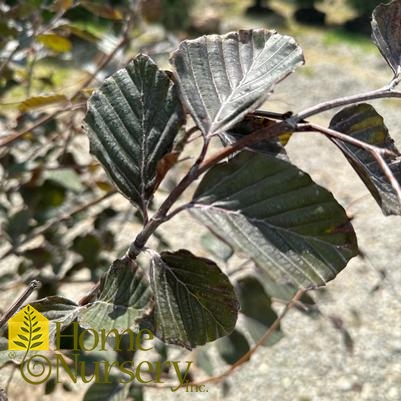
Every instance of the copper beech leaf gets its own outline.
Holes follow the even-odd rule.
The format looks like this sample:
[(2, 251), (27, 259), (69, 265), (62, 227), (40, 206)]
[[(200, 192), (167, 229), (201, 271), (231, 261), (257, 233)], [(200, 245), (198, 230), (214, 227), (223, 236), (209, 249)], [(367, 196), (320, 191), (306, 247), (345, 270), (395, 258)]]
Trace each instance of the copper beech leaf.
[[(396, 155), (395, 159), (384, 155), (384, 159), (398, 183), (401, 184), (401, 156), (388, 132), (387, 128), (384, 124), (382, 116), (375, 110), (373, 106), (364, 103), (347, 107), (338, 112), (332, 119), (330, 124), (330, 128), (372, 145), (392, 151)], [(336, 139), (332, 139), (334, 143), (338, 146), (365, 184), (381, 208), (385, 215), (401, 215), (401, 202), (395, 190), (390, 183), (382, 168), (374, 157), (365, 150)]]
[(180, 250), (176, 252), (165, 252), (153, 255), (150, 271), (150, 280), (155, 298), (155, 308), (154, 325), (155, 335), (167, 343), (180, 345), (190, 349), (195, 346), (204, 344), (231, 333), (236, 323), (239, 305), (233, 287), (228, 278), (213, 261), (203, 258), (197, 257), (188, 251)]
[(358, 253), (356, 238), (353, 228), (344, 210), (336, 201), (330, 192), (313, 182), (307, 174), (288, 162), (277, 158), (245, 151), (236, 156), (228, 162), (221, 163), (209, 170), (202, 180), (193, 197), (191, 213), (213, 232), (252, 259), (272, 281), (284, 284), (291, 284), (297, 287), (308, 288), (320, 286), (333, 279), (346, 265), (349, 260)]
[(88, 102), (88, 110), (85, 120), (85, 128), (90, 140), (90, 150), (97, 157), (120, 192), (143, 211), (145, 211), (158, 183), (157, 173), (159, 161), (172, 150), (175, 137), (184, 121), (184, 113), (174, 84), (166, 73), (158, 69), (155, 63), (146, 55), (139, 55), (124, 68), (119, 70), (107, 79), (101, 87), (94, 92)]
[(125, 258), (114, 261), (109, 269), (103, 276), (100, 282), (99, 291), (95, 301), (86, 307), (79, 310), (78, 320), (81, 326), (85, 328), (93, 328), (96, 330), (110, 330), (115, 329), (121, 332), (129, 328), (135, 330), (139, 330), (141, 320), (152, 311), (153, 305), (153, 296), (149, 283), (144, 274), (135, 261)]
[[(243, 120), (238, 123), (231, 129), (219, 135), (219, 136), (224, 144), (232, 144), (242, 139), (248, 135), (260, 129), (269, 127), (277, 123), (275, 120), (266, 117), (260, 116), (256, 113), (245, 116)], [(261, 153), (264, 153), (272, 155), (277, 155), (284, 159), (288, 159), (284, 146), (286, 145), (292, 133), (282, 133), (278, 138), (263, 140), (249, 146), (248, 149)]]
[(383, 56), (394, 72), (397, 77), (401, 71), (401, 0), (395, 0), (387, 4), (381, 4), (374, 9), (372, 16), (371, 27), (372, 25), (372, 38), (374, 42), (379, 49)]
[(191, 115), (205, 136), (219, 134), (229, 129), (249, 112), (253, 111), (265, 101), (275, 85), (283, 79), (304, 62), (302, 50), (291, 37), (282, 35), (272, 30), (262, 29), (254, 29), (228, 33), (224, 35), (206, 35), (196, 39), (182, 41), (172, 56), (171, 61), (175, 68), (183, 99)]

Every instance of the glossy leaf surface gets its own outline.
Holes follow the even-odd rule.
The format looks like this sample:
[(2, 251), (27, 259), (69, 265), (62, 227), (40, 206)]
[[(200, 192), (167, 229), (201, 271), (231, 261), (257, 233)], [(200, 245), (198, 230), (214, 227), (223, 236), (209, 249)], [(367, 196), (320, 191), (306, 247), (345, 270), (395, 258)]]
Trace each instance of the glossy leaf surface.
[(205, 175), (194, 195), (191, 212), (211, 230), (254, 260), (272, 280), (281, 283), (287, 283), (306, 288), (320, 286), (332, 279), (345, 267), (349, 259), (358, 253), (354, 230), (344, 210), (336, 201), (330, 192), (313, 182), (309, 176), (290, 163), (273, 157), (247, 152), (242, 152), (230, 161), (218, 164)]

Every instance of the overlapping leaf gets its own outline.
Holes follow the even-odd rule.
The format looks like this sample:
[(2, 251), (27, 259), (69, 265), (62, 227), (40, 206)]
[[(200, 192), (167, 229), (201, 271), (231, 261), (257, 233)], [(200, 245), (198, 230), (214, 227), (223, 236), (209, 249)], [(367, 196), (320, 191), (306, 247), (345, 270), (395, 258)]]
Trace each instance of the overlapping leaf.
[(184, 346), (188, 348), (208, 342), (229, 334), (233, 329), (237, 320), (238, 304), (233, 287), (227, 277), (218, 267), (215, 263), (207, 259), (197, 257), (184, 249), (173, 253), (164, 252), (160, 255), (155, 254), (152, 259), (150, 274), (151, 285), (155, 296), (155, 335), (165, 342)]
[[(268, 127), (277, 123), (274, 120), (259, 116), (257, 115), (248, 115), (231, 129), (219, 135), (221, 138), (224, 144), (229, 144), (234, 143), (242, 139), (246, 136), (260, 129)], [(291, 133), (283, 133), (278, 138), (263, 140), (249, 146), (249, 149), (260, 153), (264, 153), (272, 155), (277, 155), (283, 159), (287, 159), (287, 155), (284, 148), (290, 137)]]
[[(397, 157), (392, 159), (388, 155), (384, 158), (397, 181), (401, 184), (401, 156), (393, 141), (390, 136), (382, 118), (372, 106), (368, 104), (359, 104), (344, 108), (333, 117), (330, 124), (330, 128), (339, 131), (369, 144), (392, 151)], [(383, 170), (375, 158), (365, 150), (338, 140), (332, 139), (342, 151), (374, 197), (385, 215), (394, 214), (401, 215), (401, 204), (396, 192), (390, 183)]]
[(99, 293), (95, 302), (85, 308), (80, 308), (78, 320), (81, 326), (85, 328), (93, 328), (96, 330), (106, 330), (117, 329), (120, 333), (128, 328), (135, 330), (139, 328), (141, 319), (151, 312), (153, 305), (152, 291), (142, 271), (135, 262), (127, 258), (115, 260), (109, 269), (102, 278), (100, 282)]
[(346, 265), (349, 259), (357, 254), (356, 236), (343, 208), (336, 202), (331, 193), (313, 182), (309, 176), (288, 162), (273, 157), (247, 152), (242, 152), (230, 161), (216, 166), (205, 175), (194, 195), (191, 212), (211, 230), (253, 259), (273, 281), (307, 288), (323, 285), (337, 275)]
[(59, 322), (59, 329), (62, 331), (68, 326), (77, 318), (79, 311), (79, 306), (69, 299), (59, 296), (50, 296), (30, 303), (34, 308), (49, 320), (49, 338), (51, 342), (54, 342), (57, 328), (55, 322)]
[(242, 30), (224, 35), (210, 35), (191, 40), (181, 42), (177, 51), (173, 53), (171, 61), (175, 67), (183, 97), (189, 111), (205, 136), (217, 134), (229, 129), (238, 122), (248, 113), (254, 110), (263, 103), (276, 83), (282, 80), (298, 66), (304, 62), (301, 48), (295, 42), (291, 37), (281, 35), (273, 31), (262, 29)]
[(372, 24), (372, 39), (379, 49), (383, 56), (394, 72), (397, 76), (401, 71), (401, 0), (395, 0), (387, 4), (381, 4), (375, 8), (372, 17), (371, 26)]
[(118, 71), (108, 78), (100, 88), (94, 92), (88, 103), (88, 110), (85, 120), (85, 127), (90, 140), (91, 151), (99, 160), (117, 187), (130, 201), (144, 210), (155, 189), (158, 163), (165, 155), (171, 151), (175, 137), (184, 119), (184, 114), (176, 90), (175, 86), (166, 73), (159, 70), (152, 60), (147, 56), (139, 55), (125, 68)]

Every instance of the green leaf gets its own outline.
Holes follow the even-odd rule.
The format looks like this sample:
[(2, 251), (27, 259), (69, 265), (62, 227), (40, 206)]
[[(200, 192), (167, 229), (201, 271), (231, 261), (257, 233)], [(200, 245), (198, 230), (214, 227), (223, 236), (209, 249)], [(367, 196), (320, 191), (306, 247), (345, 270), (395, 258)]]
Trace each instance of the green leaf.
[(91, 384), (84, 396), (83, 401), (125, 401), (128, 394), (129, 389), (129, 385), (123, 385), (116, 380), (111, 383), (95, 383)]
[(80, 176), (71, 168), (59, 168), (61, 169), (45, 171), (43, 176), (50, 180), (59, 184), (65, 188), (74, 192), (78, 192), (82, 191), (84, 187), (82, 185)]
[(291, 37), (278, 34), (274, 31), (263, 29), (242, 30), (224, 35), (208, 35), (192, 40), (186, 40), (180, 43), (178, 50), (173, 53), (171, 60), (177, 72), (181, 91), (188, 110), (204, 135), (208, 136), (221, 133), (231, 128), (248, 113), (253, 111), (265, 101), (275, 84), (282, 80), (304, 61), (301, 49)]
[(33, 343), (30, 347), (30, 349), (36, 348), (37, 347), (41, 345), (42, 344), (44, 343), (42, 342), (35, 342), (37, 343)]
[(51, 377), (50, 379), (46, 381), (45, 386), (45, 392), (44, 390), (45, 395), (47, 395), (51, 394), (55, 391), (57, 382), (55, 377)]
[(128, 328), (133, 329), (137, 329), (141, 320), (145, 315), (149, 314), (152, 308), (152, 293), (148, 283), (142, 271), (134, 261), (125, 258), (114, 261), (109, 269), (102, 277), (100, 283), (99, 292), (96, 301), (87, 307), (80, 309), (78, 319), (82, 327), (109, 331), (116, 328), (121, 333)]
[(16, 212), (9, 216), (7, 221), (3, 225), (4, 232), (7, 236), (11, 243), (14, 244), (18, 243), (19, 237), (23, 234), (27, 234), (29, 230), (30, 225), (29, 220), (30, 222), (30, 214), (28, 210), (23, 209)]
[[(269, 328), (273, 324), (277, 318), (277, 315), (271, 307), (271, 299), (266, 293), (262, 284), (254, 277), (248, 275), (237, 280), (235, 288), (240, 301), (241, 308), (241, 312), (247, 330), (255, 342), (259, 341)], [(274, 334), (272, 334), (264, 345), (272, 345), (278, 341), (282, 336), (281, 332), (276, 330)]]
[(238, 304), (234, 290), (228, 278), (218, 267), (215, 263), (210, 260), (197, 257), (185, 250), (180, 250), (174, 253), (164, 252), (160, 255), (153, 253), (150, 271), (150, 279), (156, 302), (155, 315), (155, 335), (165, 342), (180, 345), (190, 349), (197, 345), (201, 345), (230, 333), (233, 329), (237, 320)]
[(102, 244), (99, 238), (95, 234), (88, 233), (88, 234), (77, 236), (73, 241), (72, 250), (82, 256), (84, 263), (91, 269), (96, 268), (98, 265), (99, 256), (102, 249)]
[(43, 34), (36, 36), (36, 41), (40, 43), (44, 46), (53, 51), (58, 53), (62, 53), (69, 52), (72, 48), (72, 43), (66, 38), (56, 34), (51, 33), (47, 34)]
[(18, 337), (23, 340), (25, 341), (29, 341), (27, 337), (23, 335), (19, 334), (18, 333)]
[(218, 340), (217, 347), (219, 354), (225, 362), (231, 365), (235, 363), (245, 354), (249, 351), (250, 347), (248, 342), (244, 335), (236, 330), (234, 330), (231, 334)]
[(401, 71), (401, 0), (396, 0), (386, 4), (381, 4), (374, 9), (372, 16), (371, 27), (372, 25), (372, 37), (373, 41), (379, 49), (383, 56), (394, 72), (395, 76), (399, 75)]
[[(398, 183), (401, 184), (401, 156), (388, 132), (382, 118), (370, 104), (359, 104), (344, 108), (333, 117), (330, 123), (330, 128), (343, 133), (374, 146), (392, 151), (397, 157), (393, 159), (388, 156), (383, 157), (389, 167)], [(395, 190), (390, 183), (379, 164), (371, 154), (360, 148), (336, 139), (332, 139), (334, 143), (338, 146), (365, 184), (381, 208), (385, 215), (393, 214), (397, 215), (401, 215), (401, 200), (399, 199)]]
[(24, 112), (50, 105), (53, 105), (62, 103), (66, 103), (68, 99), (65, 95), (60, 95), (54, 94), (52, 95), (40, 96), (36, 96), (30, 97), (21, 102), (18, 107), (19, 111)]
[(191, 213), (207, 226), (210, 230), (226, 240), (234, 247), (251, 257), (270, 279), (279, 283), (288, 283), (305, 288), (320, 286), (333, 279), (346, 265), (349, 260), (358, 253), (356, 238), (353, 228), (344, 210), (327, 190), (314, 183), (308, 175), (286, 161), (264, 155), (247, 152), (242, 152), (228, 162), (218, 164), (205, 175), (194, 195)]
[(184, 113), (175, 86), (166, 73), (158, 69), (156, 65), (148, 56), (139, 55), (125, 68), (118, 71), (108, 78), (102, 86), (93, 93), (88, 103), (88, 110), (85, 120), (85, 128), (90, 140), (91, 152), (99, 159), (106, 171), (122, 194), (143, 211), (146, 209), (155, 189), (158, 162), (171, 151), (175, 137), (184, 121)]

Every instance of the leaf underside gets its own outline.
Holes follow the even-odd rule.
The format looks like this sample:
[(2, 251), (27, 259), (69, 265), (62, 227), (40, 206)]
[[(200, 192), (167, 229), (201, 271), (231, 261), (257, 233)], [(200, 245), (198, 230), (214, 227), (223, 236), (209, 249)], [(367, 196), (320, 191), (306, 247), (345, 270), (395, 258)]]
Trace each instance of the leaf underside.
[(401, 0), (395, 0), (388, 4), (381, 4), (373, 11), (371, 24), (372, 28), (372, 37), (373, 41), (379, 49), (383, 56), (394, 72), (397, 76), (401, 71)]
[(201, 345), (228, 334), (233, 330), (237, 319), (238, 303), (233, 287), (227, 277), (218, 267), (215, 263), (210, 260), (197, 257), (185, 250), (180, 250), (174, 253), (164, 252), (160, 255), (156, 254), (152, 257), (150, 276), (151, 285), (155, 296), (155, 314), (154, 319), (155, 335), (165, 342), (180, 345), (190, 349), (194, 346)]
[(286, 161), (264, 155), (242, 152), (230, 161), (214, 167), (205, 175), (195, 193), (192, 203), (191, 213), (211, 230), (251, 258), (271, 280), (283, 284), (291, 284), (297, 287), (309, 288), (323, 285), (334, 278), (358, 252), (356, 238), (353, 228), (344, 210), (336, 201), (330, 192), (314, 183), (308, 175)]
[[(382, 118), (372, 106), (368, 104), (359, 104), (344, 108), (333, 117), (330, 124), (330, 128), (372, 145), (389, 150), (399, 156), (393, 159), (388, 156), (383, 157), (397, 181), (401, 184), (401, 156), (393, 141), (390, 136)], [(396, 192), (390, 183), (379, 164), (373, 156), (364, 150), (336, 139), (332, 139), (334, 143), (338, 146), (365, 184), (381, 208), (385, 215), (401, 215), (401, 203)]]
[(225, 35), (208, 35), (192, 40), (186, 40), (180, 43), (179, 48), (172, 55), (171, 62), (175, 67), (183, 98), (189, 112), (205, 136), (209, 136), (221, 133), (229, 129), (249, 112), (253, 111), (262, 104), (272, 90), (275, 84), (282, 80), (304, 61), (301, 49), (291, 37), (280, 35), (274, 31), (263, 29), (255, 29), (229, 33)]
[(128, 328), (135, 330), (139, 330), (141, 320), (150, 313), (153, 307), (153, 296), (148, 282), (143, 272), (134, 261), (125, 258), (114, 261), (109, 269), (102, 278), (100, 282), (99, 293), (95, 302), (87, 307), (80, 310), (78, 319), (81, 326), (85, 328), (93, 328), (97, 330), (106, 330), (117, 329), (120, 333)]
[(171, 151), (175, 137), (184, 121), (184, 113), (174, 84), (166, 73), (159, 70), (154, 62), (147, 55), (139, 55), (125, 67), (119, 70), (107, 79), (101, 87), (94, 92), (88, 102), (88, 111), (85, 119), (84, 126), (89, 138), (91, 151), (99, 160), (110, 177), (121, 193), (127, 197), (132, 203), (144, 211), (156, 188), (157, 180), (157, 164), (165, 155)]

